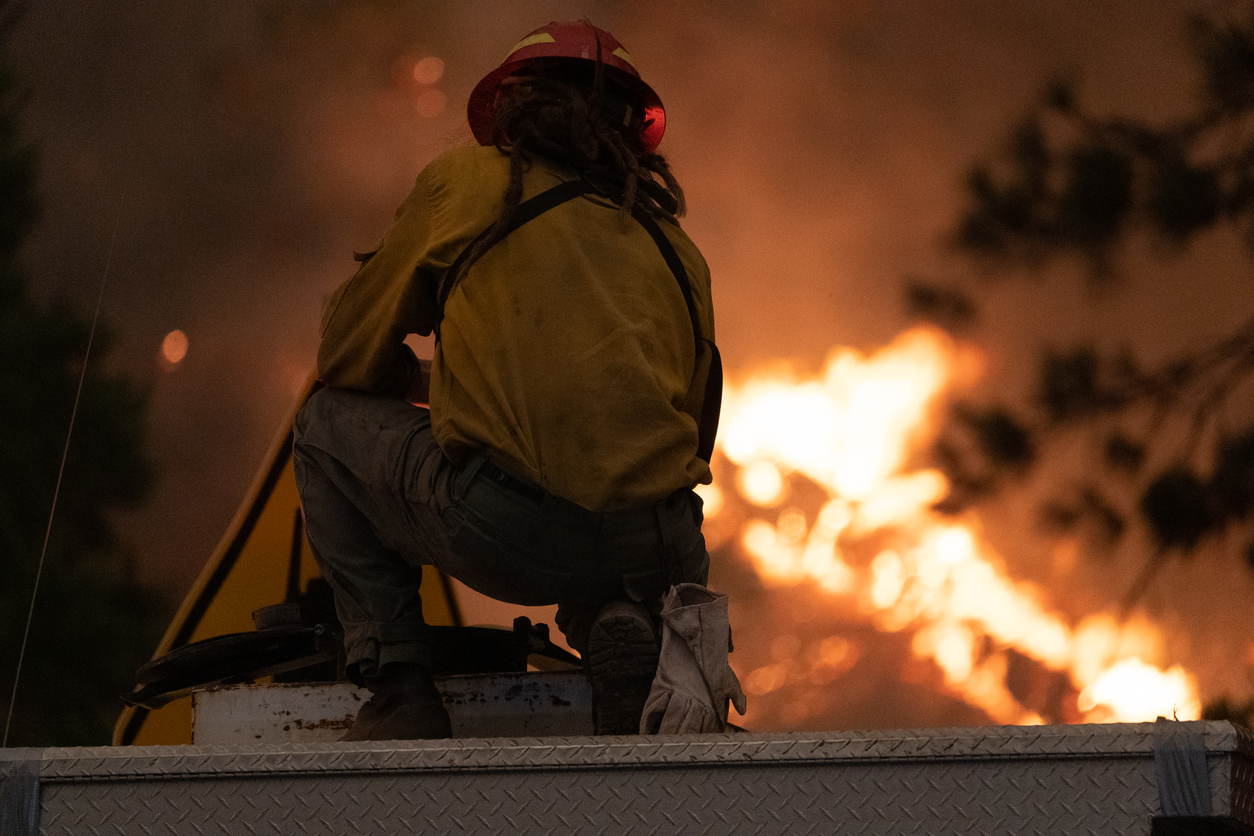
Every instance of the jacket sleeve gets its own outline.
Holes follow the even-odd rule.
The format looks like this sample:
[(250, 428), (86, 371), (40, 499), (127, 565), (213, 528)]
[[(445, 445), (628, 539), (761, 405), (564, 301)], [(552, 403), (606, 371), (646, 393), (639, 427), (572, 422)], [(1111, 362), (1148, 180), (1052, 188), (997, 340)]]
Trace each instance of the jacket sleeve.
[(403, 397), (418, 361), (403, 341), (409, 333), (430, 334), (434, 325), (435, 289), (431, 271), (416, 269), (423, 263), (433, 236), (430, 202), (424, 177), (420, 176), (412, 192), (397, 211), (395, 223), (374, 250), (360, 257), (363, 261), (357, 272), (334, 292), (324, 312), (317, 361), (319, 379), (330, 386), (358, 390), (380, 395)]

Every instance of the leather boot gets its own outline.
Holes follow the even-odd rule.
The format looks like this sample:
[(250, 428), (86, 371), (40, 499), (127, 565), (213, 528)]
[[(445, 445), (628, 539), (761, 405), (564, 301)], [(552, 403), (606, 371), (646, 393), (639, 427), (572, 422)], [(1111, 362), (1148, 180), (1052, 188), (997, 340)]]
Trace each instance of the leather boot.
[(361, 707), (352, 725), (340, 740), (346, 741), (381, 740), (441, 739), (451, 737), (451, 722), (429, 668), (421, 665), (405, 663), (394, 663), (385, 666), (379, 674), (365, 678), (365, 685), (372, 693), (372, 698)]
[(588, 637), (588, 650), (584, 657), (586, 672), (591, 682), (594, 733), (609, 735), (638, 734), (640, 728), (642, 713), (658, 666), (659, 644), (650, 614), (643, 606), (629, 602), (615, 602), (605, 606), (597, 613)]

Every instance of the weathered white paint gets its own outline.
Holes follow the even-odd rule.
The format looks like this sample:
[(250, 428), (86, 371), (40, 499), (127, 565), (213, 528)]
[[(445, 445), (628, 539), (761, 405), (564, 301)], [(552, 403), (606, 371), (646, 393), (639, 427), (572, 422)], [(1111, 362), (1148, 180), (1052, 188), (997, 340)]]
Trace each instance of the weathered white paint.
[[(194, 744), (295, 743), (333, 742), (340, 738), (371, 693), (346, 682), (308, 684), (233, 685), (200, 690), (192, 693)], [(524, 737), (592, 734), (590, 690), (581, 671), (510, 673), (447, 677), (436, 680), (451, 718), (454, 737)]]

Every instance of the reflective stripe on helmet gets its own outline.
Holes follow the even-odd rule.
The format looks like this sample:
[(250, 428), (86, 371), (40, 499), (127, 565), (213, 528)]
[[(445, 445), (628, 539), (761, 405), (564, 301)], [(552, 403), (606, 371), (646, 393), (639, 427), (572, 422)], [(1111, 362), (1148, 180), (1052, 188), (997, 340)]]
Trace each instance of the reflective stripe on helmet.
[(519, 50), (532, 45), (543, 43), (555, 43), (556, 39), (550, 34), (543, 32), (527, 36), (512, 48), (507, 56), (507, 59)]
[(643, 111), (641, 138), (650, 151), (657, 149), (665, 129), (665, 111), (655, 91), (641, 79), (634, 60), (613, 35), (586, 22), (573, 22), (553, 22), (529, 34), (515, 45), (501, 65), (483, 78), (472, 92), (467, 107), (467, 116), (473, 135), (481, 145), (492, 145), (492, 125), (497, 93), (503, 80), (508, 76), (540, 60), (556, 58), (596, 61), (599, 47), (602, 61), (608, 73), (638, 99)]

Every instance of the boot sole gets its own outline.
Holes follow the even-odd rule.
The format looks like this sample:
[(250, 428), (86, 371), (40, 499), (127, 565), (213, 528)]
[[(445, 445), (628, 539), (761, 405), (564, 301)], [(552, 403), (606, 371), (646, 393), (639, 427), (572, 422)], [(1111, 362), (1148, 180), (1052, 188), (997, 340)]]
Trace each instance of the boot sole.
[(621, 735), (638, 733), (642, 714), (658, 666), (659, 648), (648, 615), (639, 607), (628, 605), (598, 616), (589, 636), (587, 665), (593, 693), (594, 729), (597, 734)]

